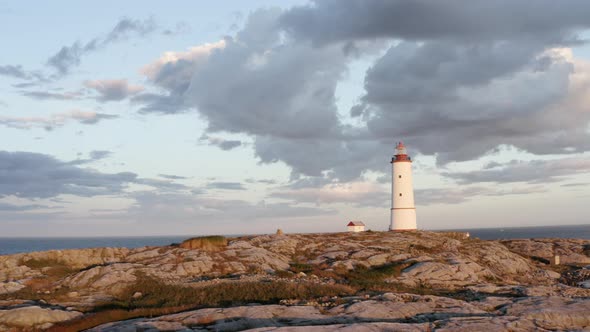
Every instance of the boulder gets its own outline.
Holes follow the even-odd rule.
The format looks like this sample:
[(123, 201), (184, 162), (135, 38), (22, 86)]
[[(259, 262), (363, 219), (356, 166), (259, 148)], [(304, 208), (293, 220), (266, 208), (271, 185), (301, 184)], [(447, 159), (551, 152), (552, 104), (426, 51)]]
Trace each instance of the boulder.
[(10, 310), (0, 310), (0, 325), (2, 325), (19, 328), (21, 329), (35, 327), (40, 327), (47, 328), (49, 324), (53, 324), (59, 322), (66, 321), (82, 315), (82, 313), (74, 311), (68, 311), (37, 307), (39, 306), (29, 306), (27, 307), (22, 307)]

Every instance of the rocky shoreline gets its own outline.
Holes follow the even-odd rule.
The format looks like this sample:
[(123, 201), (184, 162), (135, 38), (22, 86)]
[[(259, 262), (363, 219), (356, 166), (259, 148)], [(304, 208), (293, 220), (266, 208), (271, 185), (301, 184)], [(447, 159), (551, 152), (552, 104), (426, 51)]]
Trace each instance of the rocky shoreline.
[[(509, 330), (513, 331), (590, 329), (590, 248), (590, 240), (560, 239), (534, 239), (491, 241), (471, 239), (460, 233), (418, 231), (405, 233), (378, 232), (319, 234), (281, 234), (209, 240), (197, 239), (183, 244), (160, 247), (59, 250), (0, 256), (0, 331), (42, 330), (65, 331), (88, 328), (92, 331), (326, 331), (330, 330), (357, 331)], [(561, 265), (548, 264), (556, 253), (560, 257)]]

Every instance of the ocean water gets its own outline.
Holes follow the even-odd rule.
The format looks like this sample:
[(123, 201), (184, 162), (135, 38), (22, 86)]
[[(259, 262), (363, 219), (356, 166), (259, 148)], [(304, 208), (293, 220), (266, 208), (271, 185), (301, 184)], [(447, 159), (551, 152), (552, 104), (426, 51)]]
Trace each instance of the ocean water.
[[(57, 249), (69, 249), (103, 247), (120, 247), (135, 248), (145, 246), (158, 246), (181, 242), (190, 236), (164, 236), (162, 237), (83, 237), (53, 238), (0, 238), (0, 255), (4, 255), (25, 252), (41, 251)], [(571, 225), (569, 226), (549, 226), (506, 228), (455, 229), (452, 231), (464, 231), (469, 232), (471, 236), (486, 240), (525, 238), (569, 238), (590, 239), (590, 225)]]

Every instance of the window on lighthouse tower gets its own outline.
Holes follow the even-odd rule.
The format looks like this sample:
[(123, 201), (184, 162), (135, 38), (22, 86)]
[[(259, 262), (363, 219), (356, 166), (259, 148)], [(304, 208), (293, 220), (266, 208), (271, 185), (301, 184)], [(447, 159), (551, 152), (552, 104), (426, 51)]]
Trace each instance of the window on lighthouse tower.
[(402, 195), (402, 193), (399, 193), (400, 198)]

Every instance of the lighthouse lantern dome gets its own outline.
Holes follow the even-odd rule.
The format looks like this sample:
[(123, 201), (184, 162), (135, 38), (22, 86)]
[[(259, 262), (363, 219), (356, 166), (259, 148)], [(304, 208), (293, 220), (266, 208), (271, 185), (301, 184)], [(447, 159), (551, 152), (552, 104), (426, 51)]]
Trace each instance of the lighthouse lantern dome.
[(398, 155), (406, 155), (407, 153), (407, 151), (405, 146), (402, 141), (398, 142), (396, 146), (397, 154)]

